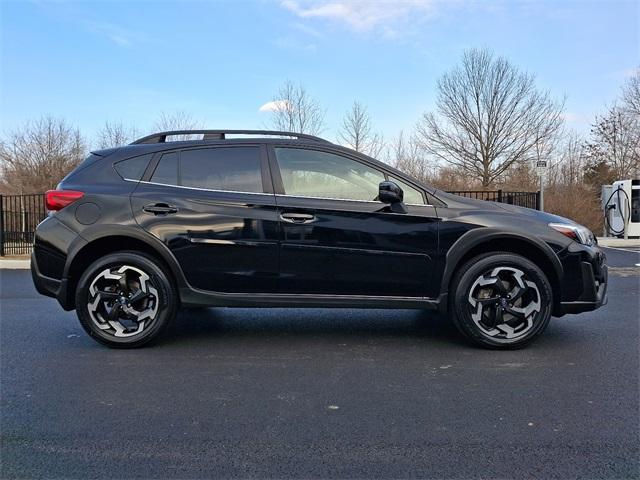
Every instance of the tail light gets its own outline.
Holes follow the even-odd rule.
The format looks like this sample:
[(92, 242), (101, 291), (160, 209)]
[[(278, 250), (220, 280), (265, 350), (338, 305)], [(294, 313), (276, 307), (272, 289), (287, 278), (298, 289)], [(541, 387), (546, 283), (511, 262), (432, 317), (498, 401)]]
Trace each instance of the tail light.
[(45, 193), (46, 208), (51, 211), (58, 211), (78, 200), (84, 196), (84, 192), (69, 190), (50, 190)]

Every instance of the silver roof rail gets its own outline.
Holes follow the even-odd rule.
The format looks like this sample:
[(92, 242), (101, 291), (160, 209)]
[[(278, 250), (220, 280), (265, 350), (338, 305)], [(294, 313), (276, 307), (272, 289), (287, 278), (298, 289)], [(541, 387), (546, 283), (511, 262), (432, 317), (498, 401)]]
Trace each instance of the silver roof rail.
[(140, 138), (131, 143), (131, 145), (146, 144), (163, 143), (167, 142), (167, 136), (188, 135), (192, 135), (203, 134), (202, 141), (211, 140), (222, 140), (226, 139), (226, 135), (252, 135), (275, 136), (289, 137), (325, 143), (331, 143), (329, 141), (316, 136), (301, 133), (277, 131), (265, 130), (204, 130), (199, 129), (195, 130), (181, 130), (160, 132)]

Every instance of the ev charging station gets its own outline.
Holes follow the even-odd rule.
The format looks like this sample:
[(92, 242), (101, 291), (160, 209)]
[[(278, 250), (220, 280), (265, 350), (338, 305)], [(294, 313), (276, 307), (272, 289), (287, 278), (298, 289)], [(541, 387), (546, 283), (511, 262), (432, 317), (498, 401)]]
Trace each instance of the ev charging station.
[(620, 180), (615, 182), (610, 186), (604, 186), (602, 191), (603, 206), (605, 214), (605, 227), (607, 236), (614, 236), (626, 238), (633, 237), (640, 238), (640, 179), (633, 180)]

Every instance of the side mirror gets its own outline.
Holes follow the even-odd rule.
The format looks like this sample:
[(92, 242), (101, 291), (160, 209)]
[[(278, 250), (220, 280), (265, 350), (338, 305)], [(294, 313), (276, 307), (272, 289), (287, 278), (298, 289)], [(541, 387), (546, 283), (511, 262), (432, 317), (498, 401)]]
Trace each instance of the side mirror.
[(404, 193), (401, 187), (399, 187), (394, 181), (384, 181), (379, 184), (378, 200), (389, 205), (390, 210), (395, 213), (408, 213), (403, 203)]
[(384, 181), (379, 184), (379, 191), (378, 198), (382, 203), (391, 204), (404, 202), (403, 201), (404, 194), (402, 189), (395, 182), (389, 181)]

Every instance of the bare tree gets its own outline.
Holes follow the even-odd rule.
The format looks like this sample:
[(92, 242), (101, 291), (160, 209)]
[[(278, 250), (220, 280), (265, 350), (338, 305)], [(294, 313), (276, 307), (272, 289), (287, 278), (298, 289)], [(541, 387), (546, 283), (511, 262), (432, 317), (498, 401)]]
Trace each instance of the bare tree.
[[(169, 114), (162, 112), (154, 124), (154, 131), (170, 131), (189, 130), (202, 129), (203, 127), (202, 123), (193, 118), (193, 117), (190, 113), (183, 111), (176, 111), (176, 112)], [(191, 140), (196, 138), (196, 135), (178, 135), (174, 136), (173, 140)]]
[(78, 129), (70, 126), (63, 120), (50, 117), (43, 117), (36, 121), (29, 122), (5, 137), (0, 143), (0, 169), (2, 176), (0, 183), (2, 190), (8, 193), (37, 193), (54, 188), (61, 179), (71, 170), (81, 162), (85, 154), (85, 143)]
[(633, 115), (640, 116), (640, 67), (636, 69), (635, 73), (627, 82), (623, 89), (623, 102), (626, 109)]
[(556, 160), (550, 164), (547, 181), (548, 187), (570, 187), (584, 184), (584, 177), (587, 160), (584, 138), (574, 131), (571, 131), (567, 133), (558, 149), (559, 154)]
[(435, 175), (435, 167), (429, 164), (422, 148), (414, 135), (411, 135), (407, 138), (402, 130), (393, 141), (390, 148), (391, 151), (392, 163), (396, 168), (422, 181), (430, 181)]
[(350, 110), (346, 112), (343, 118), (342, 127), (338, 134), (339, 141), (346, 146), (356, 151), (361, 152), (372, 157), (377, 158), (382, 154), (385, 148), (385, 144), (383, 135), (373, 131), (369, 114), (366, 107), (355, 100)]
[(512, 163), (494, 182), (494, 186), (499, 188), (516, 190), (521, 191), (533, 191), (538, 190), (540, 179), (537, 174), (535, 167), (537, 161), (542, 160), (547, 161), (547, 165), (551, 165), (559, 148), (560, 143), (563, 138), (563, 129), (560, 127), (554, 135), (536, 135), (538, 139), (534, 144), (530, 156), (531, 161), (517, 161)]
[(588, 171), (586, 168), (588, 160), (584, 140), (576, 132), (569, 132), (559, 146), (557, 160), (551, 164), (547, 178), (547, 185), (545, 193), (545, 210), (575, 220), (579, 223), (587, 226), (594, 231), (600, 231), (602, 224), (602, 214), (599, 203), (599, 186), (595, 187), (584, 180)]
[(607, 167), (607, 175), (611, 178), (595, 179), (607, 183), (611, 180), (628, 178), (640, 174), (640, 117), (617, 105), (613, 105), (605, 115), (596, 117), (596, 121), (591, 130), (592, 140), (585, 145), (591, 169)]
[(103, 149), (121, 146), (130, 143), (140, 136), (138, 130), (134, 127), (127, 127), (121, 122), (109, 122), (107, 121), (98, 133), (97, 136), (97, 147)]
[(497, 189), (520, 191), (535, 191), (539, 189), (539, 177), (537, 176), (534, 164), (530, 162), (514, 162), (505, 172), (492, 183), (492, 188)]
[(325, 113), (316, 101), (308, 93), (302, 85), (295, 85), (288, 80), (279, 90), (272, 103), (273, 104), (271, 124), (276, 130), (317, 135), (321, 133), (324, 129), (324, 117)]
[(516, 162), (528, 162), (535, 158), (537, 145), (557, 135), (562, 126), (563, 102), (554, 101), (547, 92), (542, 92), (536, 89), (533, 76), (522, 72), (503, 58), (496, 58), (488, 50), (471, 50), (464, 53), (461, 65), (440, 78), (438, 82), (437, 114), (425, 113), (417, 126), (420, 141), (426, 150), (436, 158), (460, 169), (469, 175), (480, 180), (484, 188), (488, 187), (504, 172)]

